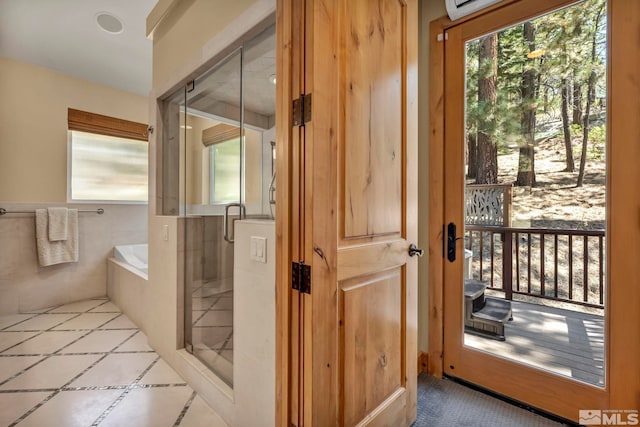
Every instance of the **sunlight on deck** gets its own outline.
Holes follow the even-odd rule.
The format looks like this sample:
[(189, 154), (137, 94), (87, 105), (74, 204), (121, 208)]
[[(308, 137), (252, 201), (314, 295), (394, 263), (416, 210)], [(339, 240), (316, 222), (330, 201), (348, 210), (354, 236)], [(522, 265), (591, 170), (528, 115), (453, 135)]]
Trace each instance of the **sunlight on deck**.
[(480, 350), (495, 354), (499, 356), (546, 370), (590, 384), (600, 386), (604, 386), (604, 317), (596, 315), (519, 302), (512, 302), (513, 320), (505, 325), (506, 341), (502, 342), (488, 338), (465, 333), (465, 345)]

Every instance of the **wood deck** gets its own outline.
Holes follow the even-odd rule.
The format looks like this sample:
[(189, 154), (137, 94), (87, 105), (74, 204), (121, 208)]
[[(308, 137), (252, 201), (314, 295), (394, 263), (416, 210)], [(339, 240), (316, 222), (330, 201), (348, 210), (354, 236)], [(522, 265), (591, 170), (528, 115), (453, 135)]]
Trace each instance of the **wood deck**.
[(513, 320), (504, 325), (506, 341), (502, 342), (488, 338), (465, 333), (465, 345), (557, 373), (587, 383), (600, 386), (604, 386), (604, 317), (521, 302), (512, 302)]

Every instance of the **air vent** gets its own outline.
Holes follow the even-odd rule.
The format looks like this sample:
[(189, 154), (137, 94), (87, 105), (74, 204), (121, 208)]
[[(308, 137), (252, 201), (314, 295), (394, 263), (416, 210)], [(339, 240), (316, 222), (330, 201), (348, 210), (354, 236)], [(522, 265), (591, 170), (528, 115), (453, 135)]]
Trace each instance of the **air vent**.
[(446, 0), (446, 6), (447, 12), (451, 20), (454, 21), (462, 17), (478, 11), (496, 3), (500, 2), (502, 0)]

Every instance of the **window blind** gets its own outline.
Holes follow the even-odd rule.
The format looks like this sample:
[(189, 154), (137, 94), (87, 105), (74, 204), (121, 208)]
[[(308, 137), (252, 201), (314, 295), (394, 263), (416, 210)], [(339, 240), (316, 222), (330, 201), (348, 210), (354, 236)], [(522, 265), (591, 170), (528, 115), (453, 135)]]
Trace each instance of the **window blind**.
[(83, 111), (69, 108), (68, 111), (68, 129), (71, 130), (98, 134), (143, 141), (148, 141), (148, 125), (141, 123)]
[(208, 147), (212, 145), (235, 139), (240, 137), (240, 128), (232, 125), (224, 124), (219, 124), (203, 130), (202, 135), (202, 142), (204, 146)]

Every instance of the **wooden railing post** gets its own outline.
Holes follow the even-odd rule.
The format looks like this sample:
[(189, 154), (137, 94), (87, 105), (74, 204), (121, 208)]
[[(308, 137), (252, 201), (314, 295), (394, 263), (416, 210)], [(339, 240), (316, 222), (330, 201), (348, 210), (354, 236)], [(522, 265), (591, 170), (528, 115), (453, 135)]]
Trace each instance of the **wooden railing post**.
[(502, 250), (503, 254), (503, 270), (502, 274), (504, 291), (506, 300), (512, 300), (513, 288), (513, 267), (512, 263), (513, 255), (513, 234), (511, 230), (507, 229), (503, 234), (503, 246)]

